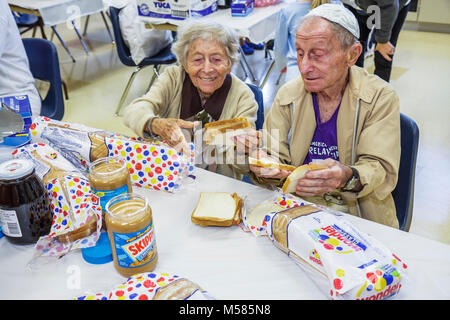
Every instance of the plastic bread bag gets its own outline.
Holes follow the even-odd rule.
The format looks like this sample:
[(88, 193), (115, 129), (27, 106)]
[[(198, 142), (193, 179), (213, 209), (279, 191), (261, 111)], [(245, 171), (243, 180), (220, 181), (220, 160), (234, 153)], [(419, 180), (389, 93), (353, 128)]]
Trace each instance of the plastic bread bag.
[(398, 294), (405, 278), (407, 266), (403, 261), (377, 240), (371, 236), (359, 230), (346, 220), (343, 214), (313, 205), (303, 205), (266, 216), (267, 232), (274, 245), (285, 252), (307, 272), (326, 295), (332, 299), (364, 299), (375, 300), (392, 298)]
[(93, 246), (98, 239), (102, 222), (102, 213), (98, 199), (91, 190), (88, 180), (68, 161), (57, 151), (48, 145), (40, 143), (35, 143), (16, 149), (13, 153), (13, 158), (23, 158), (32, 160), (35, 165), (37, 175), (42, 179), (47, 190), (48, 202), (52, 216), (52, 224), (49, 234), (40, 238), (35, 246), (35, 258), (43, 256), (52, 257), (60, 257), (74, 249)]
[(208, 292), (204, 290), (197, 284), (185, 278), (165, 273), (160, 273), (150, 272), (137, 274), (130, 277), (124, 282), (114, 287), (109, 291), (94, 294), (88, 293), (82, 296), (76, 298), (73, 300), (215, 300)]
[(108, 156), (118, 156), (122, 158), (126, 161), (130, 174), (131, 183), (137, 186), (156, 190), (160, 190), (173, 193), (178, 190), (187, 177), (191, 175), (194, 169), (194, 143), (189, 143), (190, 150), (192, 151), (190, 155), (181, 154), (164, 142), (155, 140), (151, 142), (139, 139), (134, 139), (128, 140), (121, 137), (110, 137), (105, 139), (108, 151)]
[(271, 195), (267, 200), (260, 201), (256, 195), (247, 195), (244, 199), (244, 203), (242, 211), (242, 219), (241, 226), (244, 231), (250, 232), (255, 236), (263, 236), (267, 235), (265, 218), (269, 213), (279, 212), (292, 207), (302, 206), (309, 203), (300, 198), (290, 194), (284, 194), (280, 192), (275, 195)]
[(30, 127), (30, 131), (33, 143), (45, 143), (50, 145), (57, 149), (76, 166), (80, 169), (86, 169), (90, 162), (106, 156), (108, 153), (104, 138), (115, 135), (113, 133), (92, 128), (80, 124), (68, 123), (40, 116)]

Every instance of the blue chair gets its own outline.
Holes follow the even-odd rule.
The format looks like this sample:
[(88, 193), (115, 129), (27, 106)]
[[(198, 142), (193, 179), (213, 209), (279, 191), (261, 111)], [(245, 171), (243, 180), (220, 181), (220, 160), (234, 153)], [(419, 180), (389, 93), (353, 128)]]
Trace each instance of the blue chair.
[(34, 78), (49, 82), (50, 86), (46, 96), (43, 100), (41, 96), (42, 104), (41, 115), (57, 120), (61, 120), (64, 115), (64, 103), (62, 85), (60, 73), (59, 61), (56, 46), (50, 41), (39, 38), (25, 38), (23, 41), (24, 46), (29, 62), (30, 70)]
[(396, 212), (399, 223), (399, 228), (404, 231), (409, 231), (411, 223), (413, 211), (415, 173), (419, 139), (419, 130), (415, 121), (405, 115), (400, 114), (401, 134), (401, 157), (398, 177), (398, 181), (396, 187), (392, 193), (396, 208)]
[(119, 58), (122, 63), (127, 66), (136, 67), (135, 71), (131, 75), (115, 112), (115, 115), (119, 115), (119, 112), (122, 107), (129, 90), (134, 79), (138, 72), (147, 66), (152, 65), (154, 73), (149, 88), (157, 76), (159, 76), (158, 70), (160, 65), (176, 63), (176, 56), (171, 51), (171, 44), (163, 49), (154, 56), (143, 59), (138, 66), (136, 65), (131, 56), (129, 48), (126, 46), (121, 33), (119, 21), (119, 13), (121, 9), (113, 7), (110, 7), (110, 14), (116, 45)]
[[(247, 84), (254, 94), (255, 98), (256, 101), (258, 105), (257, 118), (255, 125), (257, 130), (261, 130), (264, 122), (264, 112), (263, 95), (262, 90), (257, 86), (253, 84), (249, 83), (247, 83)], [(242, 177), (242, 181), (248, 183), (253, 184), (249, 177), (249, 175), (246, 175)]]
[(264, 122), (264, 108), (263, 95), (262, 91), (259, 87), (255, 85), (250, 83), (246, 83), (252, 91), (254, 93), (255, 99), (258, 105), (257, 118), (255, 125), (257, 130), (261, 130)]

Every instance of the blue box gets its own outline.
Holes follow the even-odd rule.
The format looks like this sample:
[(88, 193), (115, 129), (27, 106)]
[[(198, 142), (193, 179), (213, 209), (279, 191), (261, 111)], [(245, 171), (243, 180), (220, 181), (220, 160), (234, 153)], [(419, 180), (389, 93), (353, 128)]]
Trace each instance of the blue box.
[(254, 7), (254, 0), (233, 0), (231, 4), (231, 15), (234, 16), (242, 16), (240, 17), (246, 16), (252, 12)]
[(22, 95), (20, 96), (12, 96), (0, 98), (0, 103), (3, 103), (16, 112), (21, 115), (24, 121), (24, 127), (23, 131), (17, 133), (3, 138), (3, 142), (0, 145), (8, 146), (12, 146), (16, 147), (21, 146), (27, 143), (32, 139), (29, 133), (29, 129), (32, 123), (31, 113), (31, 109), (29, 99), (27, 95)]

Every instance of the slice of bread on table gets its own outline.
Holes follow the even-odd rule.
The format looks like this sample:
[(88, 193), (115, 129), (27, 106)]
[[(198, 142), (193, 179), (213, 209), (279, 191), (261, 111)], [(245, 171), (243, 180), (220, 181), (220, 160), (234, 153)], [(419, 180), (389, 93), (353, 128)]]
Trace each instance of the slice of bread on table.
[(235, 193), (231, 194), (226, 192), (201, 192), (197, 205), (191, 215), (191, 221), (196, 224), (203, 226), (230, 226), (234, 224), (239, 224), (241, 220), (242, 199)]

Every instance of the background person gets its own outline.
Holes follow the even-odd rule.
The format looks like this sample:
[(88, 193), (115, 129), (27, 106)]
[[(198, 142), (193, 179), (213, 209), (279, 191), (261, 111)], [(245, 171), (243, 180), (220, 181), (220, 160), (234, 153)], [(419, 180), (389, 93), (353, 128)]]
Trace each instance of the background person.
[[(264, 123), (265, 136), (263, 148), (252, 151), (252, 157), (271, 157), (283, 163), (299, 166), (319, 159), (329, 168), (309, 172), (297, 184), (295, 193), (308, 201), (321, 204), (357, 215), (359, 210), (363, 218), (398, 228), (395, 205), (391, 193), (396, 186), (400, 157), (400, 120), (398, 96), (389, 84), (365, 70), (354, 65), (362, 50), (361, 45), (358, 41), (359, 33), (358, 23), (352, 13), (339, 4), (324, 4), (311, 11), (300, 24), (296, 38), (299, 68), (301, 76), (283, 85), (279, 90)], [(289, 172), (250, 165), (251, 177), (257, 184), (281, 186)]]
[(375, 26), (375, 48), (374, 59), (375, 69), (374, 73), (384, 80), (389, 82), (392, 68), (392, 62), (399, 34), (401, 30), (409, 10), (410, 0), (343, 0), (344, 4), (357, 18), (360, 30), (360, 41), (363, 47), (363, 51), (356, 63), (357, 66), (364, 67), (364, 57), (367, 46), (368, 37), (374, 21), (373, 18), (374, 11), (367, 10), (371, 6), (378, 6), (380, 10), (380, 26)]
[(29, 99), (32, 115), (34, 119), (41, 114), (41, 100), (38, 91), (35, 86), (35, 81), (31, 73), (28, 60), (19, 31), (12, 13), (6, 0), (0, 0), (0, 97), (11, 96), (16, 96), (27, 95)]

